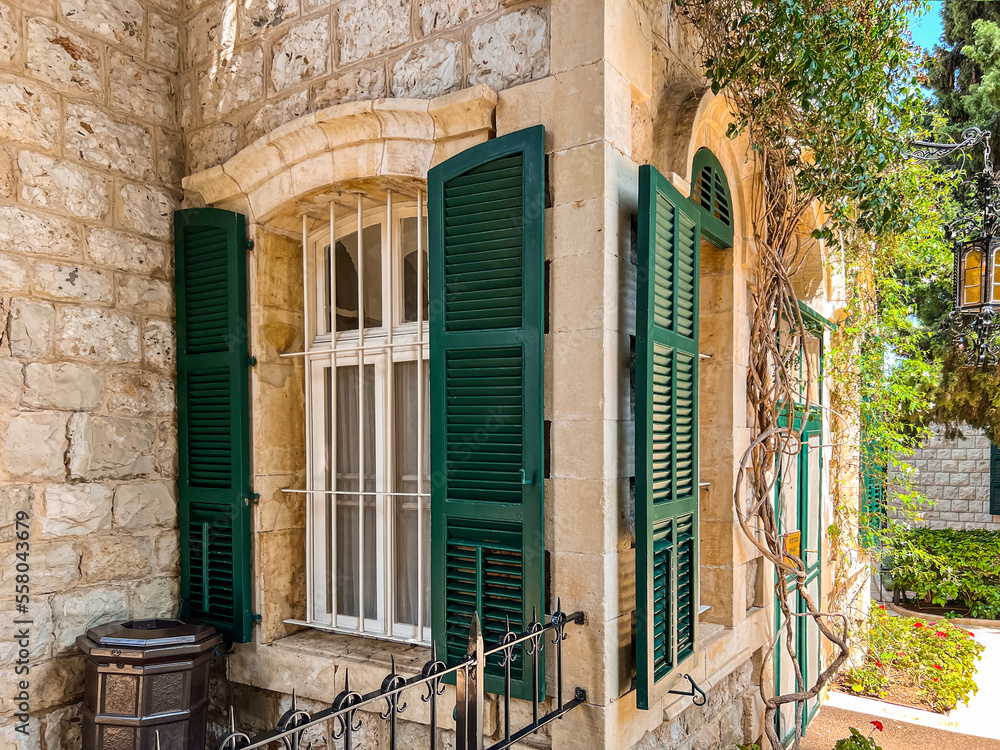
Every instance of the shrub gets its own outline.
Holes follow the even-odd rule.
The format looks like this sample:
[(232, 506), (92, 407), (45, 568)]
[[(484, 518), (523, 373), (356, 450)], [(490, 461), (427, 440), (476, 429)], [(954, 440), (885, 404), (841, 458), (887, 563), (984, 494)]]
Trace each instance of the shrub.
[(919, 697), (940, 711), (949, 711), (960, 702), (965, 702), (979, 690), (973, 678), (976, 663), (984, 649), (970, 632), (946, 621), (930, 622), (917, 618), (888, 616), (883, 606), (872, 609), (867, 634), (867, 650), (863, 664), (848, 671), (847, 679), (854, 692), (885, 698), (890, 687), (903, 690), (915, 690)]
[(868, 737), (864, 736), (860, 731), (853, 727), (850, 728), (850, 737), (839, 740), (836, 744), (834, 750), (883, 750), (880, 746), (875, 743), (871, 736), (875, 730), (882, 731), (882, 726), (880, 722), (870, 722), (876, 727)]
[(896, 590), (913, 592), (923, 600), (944, 607), (959, 602), (969, 607), (971, 616), (992, 619), (1000, 618), (1000, 533), (985, 530), (917, 529), (899, 529), (890, 539), (893, 586)]

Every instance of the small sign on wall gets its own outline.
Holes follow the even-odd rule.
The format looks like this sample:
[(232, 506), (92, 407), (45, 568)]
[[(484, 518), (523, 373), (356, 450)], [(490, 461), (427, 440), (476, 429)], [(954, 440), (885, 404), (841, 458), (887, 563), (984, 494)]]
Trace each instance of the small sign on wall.
[(794, 567), (797, 563), (789, 556), (793, 556), (801, 559), (801, 531), (797, 531), (782, 535), (784, 553), (786, 564)]

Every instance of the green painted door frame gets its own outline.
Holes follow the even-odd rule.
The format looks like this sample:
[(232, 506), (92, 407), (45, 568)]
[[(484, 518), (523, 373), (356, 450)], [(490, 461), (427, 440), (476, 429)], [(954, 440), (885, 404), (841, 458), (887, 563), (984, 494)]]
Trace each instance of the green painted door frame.
[[(779, 533), (783, 534), (798, 530), (801, 534), (801, 556), (806, 565), (806, 583), (818, 605), (822, 594), (821, 576), (823, 484), (822, 425), (820, 409), (813, 409), (802, 433), (802, 447), (791, 467), (797, 474), (796, 510), (797, 528), (786, 528), (782, 510), (781, 494), (784, 483), (780, 477), (776, 489), (776, 497)], [(818, 628), (810, 618), (795, 618), (799, 621), (795, 632), (797, 654), (805, 685), (795, 687), (796, 691), (809, 688), (818, 674), (821, 640), (818, 636)], [(793, 594), (793, 610), (799, 613), (807, 612), (805, 601), (797, 592), (794, 579), (788, 576), (786, 592)], [(776, 716), (779, 734), (786, 743), (794, 736), (794, 728), (779, 711)], [(820, 701), (816, 698), (807, 702), (803, 710), (802, 727), (803, 733), (814, 717)], [(774, 664), (775, 672), (775, 686), (781, 690), (783, 642), (775, 648)], [(809, 508), (809, 489), (814, 483), (818, 485), (818, 501), (814, 510)], [(811, 629), (816, 635), (815, 654), (811, 653), (809, 638)], [(776, 603), (775, 629), (781, 628), (781, 613)], [(816, 467), (810, 466), (813, 450), (819, 454)], [(801, 417), (796, 417), (795, 428), (801, 428)], [(813, 437), (818, 439), (818, 445), (811, 445)], [(811, 469), (818, 467), (818, 477)], [(815, 542), (816, 548), (809, 547)], [(787, 424), (787, 417), (782, 421)], [(815, 657), (815, 664), (810, 657)]]

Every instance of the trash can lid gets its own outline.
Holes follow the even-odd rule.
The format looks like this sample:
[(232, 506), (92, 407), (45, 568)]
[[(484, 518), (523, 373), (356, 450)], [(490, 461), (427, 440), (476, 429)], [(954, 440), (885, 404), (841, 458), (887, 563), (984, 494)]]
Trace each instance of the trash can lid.
[(191, 646), (202, 643), (216, 637), (215, 628), (207, 625), (197, 624), (187, 624), (179, 620), (171, 619), (136, 619), (132, 620), (112, 622), (89, 629), (85, 636), (96, 645), (140, 649), (174, 646)]

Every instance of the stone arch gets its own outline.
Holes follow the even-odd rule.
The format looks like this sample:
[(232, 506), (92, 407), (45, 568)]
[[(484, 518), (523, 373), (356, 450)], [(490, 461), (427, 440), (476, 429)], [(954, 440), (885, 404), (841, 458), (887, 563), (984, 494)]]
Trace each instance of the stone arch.
[(399, 98), (341, 104), (304, 115), (273, 130), (221, 164), (183, 179), (184, 190), (210, 205), (240, 209), (255, 224), (281, 224), (291, 207), (334, 187), (353, 190), (375, 183), (389, 188), (394, 181), (424, 180), (430, 167), (455, 154), (488, 139), (493, 131), (497, 93), (487, 86), (477, 86), (430, 100)]

